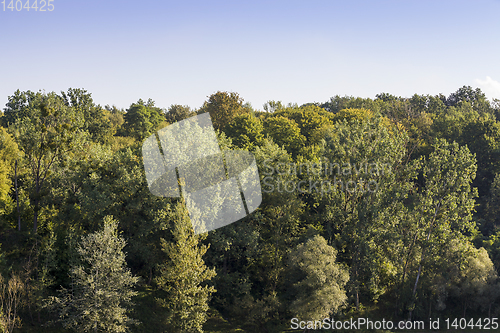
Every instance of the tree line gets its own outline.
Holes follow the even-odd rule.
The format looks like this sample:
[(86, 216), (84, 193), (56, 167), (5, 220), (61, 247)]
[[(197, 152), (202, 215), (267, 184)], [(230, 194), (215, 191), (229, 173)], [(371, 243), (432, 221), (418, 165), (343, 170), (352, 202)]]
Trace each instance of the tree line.
[[(500, 100), (489, 101), (481, 90), (465, 86), (448, 95), (414, 95), (408, 99), (381, 92), (374, 99), (336, 95), (324, 103), (290, 104), (270, 100), (258, 111), (235, 92), (216, 92), (198, 109), (176, 104), (161, 109), (152, 99), (136, 101), (126, 110), (95, 104), (89, 91), (70, 88), (66, 92), (16, 91), (9, 97), (0, 120), (0, 325), (3, 332), (41, 330), (91, 332), (204, 332), (224, 324), (250, 332), (278, 332), (289, 327), (291, 319), (316, 320), (365, 316), (416, 320), (431, 317), (497, 317), (500, 311), (500, 288), (498, 276), (500, 265)], [(222, 150), (246, 149), (254, 154), (259, 169), (263, 200), (257, 211), (232, 224), (199, 236), (194, 234), (183, 198), (159, 198), (149, 192), (144, 172), (141, 147), (144, 140), (163, 127), (207, 111), (210, 115)], [(312, 166), (330, 166), (315, 173)]]

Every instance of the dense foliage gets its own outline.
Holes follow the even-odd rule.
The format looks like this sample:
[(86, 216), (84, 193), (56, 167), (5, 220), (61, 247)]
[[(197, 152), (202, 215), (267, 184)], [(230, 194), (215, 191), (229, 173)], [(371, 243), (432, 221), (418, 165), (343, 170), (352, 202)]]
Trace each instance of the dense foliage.
[[(73, 88), (59, 94), (17, 90), (9, 98), (0, 120), (0, 330), (7, 332), (51, 329), (99, 332), (201, 332), (222, 325), (251, 332), (276, 332), (290, 327), (290, 319), (319, 320), (327, 317), (348, 318), (367, 315), (374, 319), (426, 319), (430, 317), (498, 317), (500, 306), (500, 100), (489, 101), (480, 90), (464, 86), (448, 96), (415, 95), (407, 99), (383, 93), (371, 98), (335, 96), (325, 103), (310, 103), (300, 106), (270, 100), (261, 111), (255, 110), (235, 92), (215, 92), (198, 110), (176, 104), (164, 109), (156, 106), (153, 100), (133, 102), (127, 110), (95, 104), (87, 91)], [(148, 189), (141, 152), (142, 141), (163, 127), (204, 112), (209, 112), (222, 149), (244, 149), (254, 153), (259, 169), (263, 199), (259, 209), (237, 222), (202, 235), (194, 235), (183, 199), (152, 196)]]

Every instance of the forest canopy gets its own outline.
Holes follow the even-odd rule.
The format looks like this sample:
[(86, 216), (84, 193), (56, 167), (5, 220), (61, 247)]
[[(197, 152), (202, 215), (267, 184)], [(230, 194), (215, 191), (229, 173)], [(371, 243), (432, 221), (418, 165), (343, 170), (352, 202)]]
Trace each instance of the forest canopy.
[[(260, 110), (254, 108), (235, 92), (217, 91), (199, 108), (176, 104), (163, 108), (150, 99), (134, 102), (126, 110), (95, 104), (89, 91), (71, 88), (62, 92), (15, 91), (8, 99), (0, 119), (0, 331), (34, 332), (43, 330), (89, 332), (221, 332), (239, 328), (246, 332), (280, 332), (290, 327), (291, 318), (314, 321), (329, 317), (426, 320), (441, 317), (499, 317), (500, 309), (500, 100), (489, 100), (481, 90), (465, 86), (450, 94), (398, 97), (385, 92), (370, 98), (335, 95), (325, 102), (313, 102), (301, 105), (270, 101)], [(249, 150), (256, 158), (262, 189), (262, 203), (258, 209), (239, 221), (204, 234), (194, 234), (183, 198), (156, 197), (148, 191), (141, 149), (144, 140), (166, 126), (205, 112), (210, 114), (221, 150)]]

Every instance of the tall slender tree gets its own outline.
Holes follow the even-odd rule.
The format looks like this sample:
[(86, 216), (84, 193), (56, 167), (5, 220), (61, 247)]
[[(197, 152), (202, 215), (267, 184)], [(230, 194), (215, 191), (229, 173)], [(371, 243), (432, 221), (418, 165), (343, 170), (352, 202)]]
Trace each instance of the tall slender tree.
[(138, 283), (138, 278), (133, 276), (126, 265), (123, 249), (127, 243), (118, 233), (118, 222), (110, 216), (105, 216), (103, 229), (83, 238), (77, 249), (80, 259), (80, 263), (71, 268), (72, 290), (62, 289), (62, 297), (51, 297), (52, 304), (59, 309), (60, 316), (59, 320), (65, 328), (72, 328), (80, 332), (127, 332), (132, 324), (137, 324), (137, 321), (129, 317), (127, 313), (133, 304), (130, 299), (138, 293), (132, 289)]
[(185, 206), (179, 203), (174, 209), (171, 216), (172, 228), (172, 241), (168, 242), (162, 238), (162, 245), (168, 259), (160, 268), (160, 273), (156, 280), (159, 288), (165, 292), (165, 297), (158, 299), (158, 303), (166, 309), (165, 322), (168, 327), (168, 332), (183, 333), (203, 332), (203, 325), (207, 319), (208, 302), (212, 293), (215, 292), (215, 288), (204, 284), (217, 274), (206, 266), (202, 257), (206, 252), (208, 247), (204, 245), (199, 245), (199, 236), (194, 235)]

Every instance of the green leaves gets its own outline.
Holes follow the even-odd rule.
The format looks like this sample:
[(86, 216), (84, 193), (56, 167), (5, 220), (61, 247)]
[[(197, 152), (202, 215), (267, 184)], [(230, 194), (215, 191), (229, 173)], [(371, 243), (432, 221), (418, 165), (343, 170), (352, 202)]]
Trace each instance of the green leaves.
[(52, 297), (51, 302), (59, 311), (59, 320), (66, 329), (71, 328), (81, 332), (128, 332), (130, 325), (139, 323), (127, 315), (132, 305), (131, 300), (138, 293), (133, 290), (139, 279), (133, 276), (126, 265), (124, 251), (125, 241), (118, 233), (118, 222), (110, 216), (106, 216), (103, 221), (103, 226), (101, 230), (84, 237), (78, 246), (77, 251), (79, 255), (79, 263), (71, 268), (70, 274), (72, 279), (72, 290), (63, 289), (60, 297)]
[[(428, 214), (437, 214), (436, 210), (443, 213), (439, 215), (442, 220), (445, 221), (455, 228), (465, 233), (472, 227), (469, 224), (472, 217), (472, 210), (474, 206), (474, 198), (477, 197), (477, 190), (471, 188), (471, 184), (475, 176), (477, 168), (475, 163), (475, 159), (466, 146), (460, 146), (456, 143), (450, 144), (443, 140), (439, 140), (434, 147), (434, 152), (430, 154), (428, 160), (424, 163), (423, 174), (425, 181), (425, 186), (418, 196), (421, 205), (429, 205)], [(435, 219), (429, 216), (430, 219)]]
[(295, 156), (303, 149), (306, 141), (306, 138), (300, 133), (300, 129), (298, 125), (295, 121), (282, 116), (276, 116), (268, 118), (264, 122), (264, 134), (272, 138), (274, 142), (280, 146), (285, 148), (289, 152)]
[(168, 259), (160, 267), (160, 274), (155, 280), (160, 290), (165, 291), (165, 297), (157, 299), (160, 305), (165, 308), (165, 323), (168, 328), (168, 332), (179, 333), (203, 332), (203, 325), (207, 319), (208, 302), (211, 294), (215, 292), (215, 288), (205, 285), (209, 280), (216, 275), (215, 271), (206, 267), (202, 258), (209, 247), (198, 244), (200, 238), (194, 234), (188, 217), (186, 208), (178, 204), (170, 214), (173, 239), (169, 243), (162, 238), (162, 247)]
[(224, 131), (232, 140), (233, 144), (240, 148), (251, 150), (257, 146), (261, 144), (264, 137), (263, 132), (264, 128), (262, 122), (258, 118), (251, 114), (243, 114), (235, 117), (231, 123), (227, 125)]
[(111, 125), (106, 120), (104, 111), (101, 106), (94, 103), (90, 93), (83, 89), (77, 89), (69, 88), (67, 92), (61, 92), (61, 96), (66, 106), (72, 108), (75, 114), (83, 118), (83, 124), (81, 124), (81, 129), (87, 132), (92, 140), (94, 141), (103, 143), (108, 141), (111, 136)]
[(360, 121), (353, 118), (350, 123), (345, 119), (327, 132), (322, 151), (322, 164), (328, 166), (328, 172), (322, 172), (322, 179), (332, 185), (327, 193), (315, 194), (315, 199), (319, 205), (318, 209), (321, 213), (321, 218), (329, 244), (334, 245), (339, 249), (339, 259), (350, 266), (350, 279), (347, 289), (357, 308), (364, 295), (370, 298), (378, 296), (376, 279), (381, 261), (374, 260), (376, 251), (375, 245), (385, 243), (378, 240), (386, 238), (391, 231), (391, 219), (380, 218), (386, 208), (404, 198), (408, 180), (400, 177), (405, 174), (404, 158), (406, 154), (405, 148), (408, 137), (394, 126), (390, 126), (383, 117), (377, 116)]
[(21, 155), (17, 145), (10, 134), (3, 128), (0, 128), (0, 214), (8, 214), (13, 207), (13, 201), (9, 194), (13, 184), (12, 177), (14, 173), (14, 162), (21, 157)]
[(287, 274), (287, 278), (291, 285), (291, 289), (287, 291), (290, 298), (287, 303), (292, 316), (296, 318), (307, 318), (307, 320), (320, 320), (327, 318), (341, 307), (346, 302), (347, 298), (344, 288), (349, 278), (347, 270), (336, 262), (336, 250), (327, 244), (326, 240), (322, 237), (317, 235), (305, 242), (299, 245), (289, 254)]
[(248, 113), (249, 110), (243, 107), (243, 100), (236, 92), (224, 92), (218, 91), (210, 96), (201, 109), (200, 112), (209, 112), (213, 125), (215, 129), (223, 130), (227, 125), (231, 123), (236, 116), (244, 113)]
[(160, 125), (165, 119), (160, 108), (138, 104), (132, 104), (124, 116), (125, 122), (123, 126), (126, 134), (134, 138), (139, 142), (142, 142), (145, 138), (149, 136), (158, 129)]
[(63, 104), (62, 99), (53, 92), (46, 95), (39, 93), (35, 95), (29, 94), (28, 104), (17, 104), (18, 110), (9, 110), (11, 118), (16, 119), (9, 129), (13, 134), (25, 157), (24, 161), (30, 171), (30, 179), (31, 186), (30, 197), (34, 213), (33, 230), (36, 234), (38, 227), (38, 214), (43, 203), (42, 195), (49, 176), (50, 171), (54, 168), (55, 164), (70, 157), (73, 149), (85, 139), (85, 133), (81, 129), (83, 122), (83, 117)]
[[(132, 270), (143, 277), (149, 299), (139, 298), (145, 317), (155, 310), (155, 316), (162, 319), (165, 332), (202, 332), (211, 307), (234, 324), (234, 319), (254, 331), (277, 331), (290, 316), (319, 320), (341, 310), (354, 317), (368, 307), (407, 318), (409, 313), (421, 318), (444, 312), (495, 310), (498, 282), (492, 262), (500, 268), (499, 204), (500, 200), (500, 125), (482, 92), (465, 87), (448, 97), (421, 95), (404, 98), (382, 93), (374, 99), (334, 96), (320, 108), (318, 103), (285, 106), (280, 102), (267, 102), (266, 112), (254, 111), (237, 93), (217, 92), (198, 110), (175, 104), (166, 111), (150, 100), (133, 102), (127, 113), (107, 106), (104, 112), (84, 89), (70, 89), (62, 94), (17, 91), (9, 98), (2, 120), (8, 131), (0, 128), (0, 217), (6, 221), (1, 237), (6, 267), (16, 267), (24, 255), (41, 265), (31, 270), (30, 309), (60, 284), (68, 288), (52, 299), (67, 329), (125, 332), (135, 321), (128, 316), (136, 282), (125, 263), (125, 256)], [(138, 144), (165, 124), (180, 121), (202, 112), (209, 112), (216, 128), (221, 149), (251, 149), (258, 163), (263, 199), (260, 208), (242, 220), (212, 232), (206, 238), (194, 236), (183, 199), (154, 197), (148, 190)], [(14, 232), (13, 165), (17, 159), (21, 217), (39, 222), (39, 231), (26, 242), (22, 233)], [(199, 213), (210, 212), (225, 199), (215, 195)], [(477, 207), (477, 186), (482, 197)], [(109, 214), (120, 220), (121, 235), (115, 220)], [(473, 241), (487, 250), (473, 248)], [(481, 222), (481, 235), (475, 222)], [(156, 323), (142, 329), (151, 330)]]

